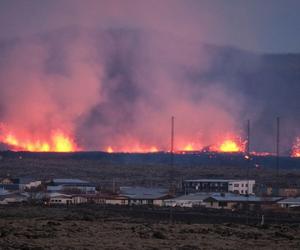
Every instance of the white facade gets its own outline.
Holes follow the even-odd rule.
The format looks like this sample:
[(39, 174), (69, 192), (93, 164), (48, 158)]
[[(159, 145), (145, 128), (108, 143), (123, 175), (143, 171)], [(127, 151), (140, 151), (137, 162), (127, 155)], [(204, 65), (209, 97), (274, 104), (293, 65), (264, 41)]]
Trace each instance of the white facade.
[(228, 191), (231, 192), (241, 194), (254, 194), (253, 189), (254, 191), (255, 180), (230, 180), (228, 183)]
[(61, 196), (52, 197), (50, 198), (49, 203), (49, 204), (54, 205), (63, 205), (72, 204), (73, 200), (72, 201), (72, 197), (65, 196), (63, 195), (59, 195)]
[(183, 182), (184, 188), (184, 190), (186, 194), (193, 193), (198, 193), (203, 192), (207, 193), (212, 192), (220, 193), (225, 192), (230, 192), (244, 195), (247, 194), (253, 194), (254, 187), (255, 183), (255, 180), (251, 180), (243, 179), (245, 180), (224, 179), (195, 179), (191, 180), (186, 180)]

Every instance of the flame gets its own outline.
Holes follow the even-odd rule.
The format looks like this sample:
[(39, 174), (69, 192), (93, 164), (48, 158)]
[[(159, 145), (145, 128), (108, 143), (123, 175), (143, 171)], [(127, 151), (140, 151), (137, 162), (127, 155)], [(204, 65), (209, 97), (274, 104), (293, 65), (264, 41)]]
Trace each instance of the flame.
[(244, 150), (242, 148), (236, 141), (228, 139), (224, 141), (219, 147), (219, 151), (222, 152), (240, 152)]
[(195, 150), (193, 144), (191, 143), (187, 144), (183, 149), (185, 151), (194, 151)]
[(17, 138), (14, 134), (10, 133), (7, 133), (9, 134), (3, 136), (2, 142), (9, 145), (13, 150), (19, 151), (21, 150), (35, 152), (71, 152), (79, 150), (76, 144), (73, 139), (69, 136), (60, 131), (56, 131), (51, 134), (50, 139), (50, 141), (37, 139), (38, 140), (28, 139), (22, 139), (24, 140)]
[(113, 153), (114, 152), (111, 146), (109, 146), (108, 148), (107, 146), (106, 152), (109, 153)]
[(292, 151), (291, 156), (294, 157), (300, 157), (300, 137), (297, 137), (294, 144), (292, 148)]

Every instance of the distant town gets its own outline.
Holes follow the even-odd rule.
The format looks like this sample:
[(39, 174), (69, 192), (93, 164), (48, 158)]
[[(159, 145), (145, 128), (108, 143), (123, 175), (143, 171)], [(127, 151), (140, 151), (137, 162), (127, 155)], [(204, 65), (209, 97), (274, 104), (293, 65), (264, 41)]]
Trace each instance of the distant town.
[(30, 178), (18, 178), (6, 177), (1, 179), (0, 184), (0, 205), (27, 204), (31, 204), (51, 206), (71, 206), (83, 204), (91, 204), (125, 206), (177, 207), (188, 208), (200, 207), (214, 209), (227, 209), (232, 211), (236, 211), (245, 209), (254, 210), (261, 209), (289, 211), (293, 209), (298, 210), (300, 207), (300, 187), (278, 187), (263, 185), (256, 185), (255, 180), (221, 179), (203, 179), (183, 180), (179, 188), (144, 187), (136, 186), (117, 186), (114, 182), (111, 189), (105, 189), (95, 183), (80, 179), (60, 178), (56, 178), (48, 180), (37, 180)]

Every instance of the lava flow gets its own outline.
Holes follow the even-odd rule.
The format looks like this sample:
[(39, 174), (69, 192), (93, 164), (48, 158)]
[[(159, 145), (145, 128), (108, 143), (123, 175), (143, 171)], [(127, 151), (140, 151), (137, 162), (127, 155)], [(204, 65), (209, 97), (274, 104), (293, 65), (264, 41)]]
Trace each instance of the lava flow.
[(116, 148), (116, 149), (111, 146), (107, 147), (106, 150), (107, 153), (142, 153), (154, 153), (158, 152), (158, 151), (157, 147), (154, 146), (150, 147), (138, 145), (134, 145), (129, 147), (129, 146), (121, 148)]
[(18, 138), (14, 135), (11, 133), (9, 133), (2, 138), (2, 142), (8, 145), (12, 150), (19, 151), (43, 152), (71, 152), (79, 150), (76, 144), (73, 139), (69, 136), (60, 131), (57, 131), (52, 133), (49, 140), (42, 139), (44, 140), (38, 139), (33, 140), (31, 139), (22, 139)]

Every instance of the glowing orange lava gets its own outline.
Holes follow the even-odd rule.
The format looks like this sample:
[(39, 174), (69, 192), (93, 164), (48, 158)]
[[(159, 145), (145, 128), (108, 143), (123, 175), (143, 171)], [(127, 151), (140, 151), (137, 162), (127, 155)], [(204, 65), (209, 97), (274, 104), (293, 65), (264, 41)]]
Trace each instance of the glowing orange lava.
[(11, 133), (9, 133), (3, 137), (2, 141), (10, 146), (12, 150), (20, 151), (43, 152), (71, 152), (79, 150), (76, 144), (73, 139), (62, 132), (60, 131), (56, 131), (51, 134), (49, 141), (45, 140), (35, 139), (37, 140), (23, 139), (19, 139)]
[(297, 137), (295, 142), (292, 148), (292, 151), (291, 156), (294, 157), (300, 157), (300, 137)]
[(114, 148), (111, 146), (107, 147), (106, 150), (107, 153), (115, 153), (113, 152), (122, 153), (154, 153), (158, 152), (158, 151), (157, 147), (154, 146), (150, 147), (138, 145), (134, 145), (129, 147), (129, 146), (121, 148)]
[(276, 154), (269, 152), (259, 152), (253, 151), (249, 154), (256, 156), (273, 156)]

